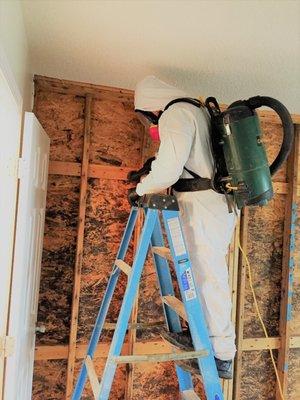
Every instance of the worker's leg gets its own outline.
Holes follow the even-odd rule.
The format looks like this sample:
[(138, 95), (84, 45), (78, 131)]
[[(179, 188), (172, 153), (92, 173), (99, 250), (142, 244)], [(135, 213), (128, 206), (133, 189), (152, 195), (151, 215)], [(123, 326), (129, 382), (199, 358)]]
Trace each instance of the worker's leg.
[(198, 287), (203, 308), (208, 325), (214, 351), (216, 357), (222, 360), (228, 360), (233, 358), (236, 350), (235, 343), (235, 335), (234, 328), (231, 322), (231, 295), (228, 282), (228, 270), (225, 258), (229, 243), (230, 243), (235, 223), (235, 216), (228, 213), (227, 206), (222, 196), (209, 192), (204, 195), (198, 192), (193, 193), (189, 192), (178, 196), (181, 212), (181, 218), (184, 232), (191, 260), (194, 275), (197, 287)]
[(235, 333), (231, 321), (231, 300), (229, 287), (228, 283), (227, 266), (223, 255), (216, 255), (212, 248), (204, 247), (199, 246), (198, 252), (192, 253), (191, 260), (193, 266), (193, 271), (197, 287), (200, 289), (200, 296), (208, 325), (215, 356), (222, 360), (228, 360), (233, 358), (235, 353)]

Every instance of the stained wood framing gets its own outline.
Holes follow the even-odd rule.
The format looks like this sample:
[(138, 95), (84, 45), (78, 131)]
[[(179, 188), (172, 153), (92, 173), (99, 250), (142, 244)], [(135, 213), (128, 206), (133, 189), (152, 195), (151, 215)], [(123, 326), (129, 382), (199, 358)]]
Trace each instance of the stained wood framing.
[[(131, 400), (133, 397), (133, 390), (134, 368), (134, 364), (127, 364), (127, 381), (125, 389), (125, 400)], [(139, 209), (139, 213), (135, 227), (134, 236), (134, 254), (135, 254), (138, 244), (141, 232), (143, 221), (143, 213)], [(137, 329), (131, 329), (128, 334), (128, 340), (129, 354), (133, 354), (136, 341), (136, 337)], [(138, 315), (138, 291), (137, 293), (131, 315), (130, 321), (133, 325), (137, 323)]]
[[(290, 328), (292, 316), (292, 303), (293, 285), (295, 265), (294, 257), (295, 249), (295, 227), (297, 216), (297, 198), (298, 168), (299, 146), (300, 142), (299, 137), (300, 130), (298, 125), (296, 132), (294, 146), (288, 161), (287, 174), (289, 189), (286, 200), (286, 207), (284, 225), (283, 250), (281, 300), (280, 316), (279, 331), (281, 339), (278, 358), (278, 370), (284, 396), (287, 396), (288, 371), (290, 332)], [(279, 389), (277, 387), (276, 399), (281, 400)]]
[(123, 102), (133, 102), (133, 91), (125, 89), (110, 87), (101, 85), (97, 85), (77, 82), (61, 79), (45, 77), (46, 76), (34, 75), (34, 81), (37, 87), (44, 90), (58, 93), (63, 94), (70, 94), (78, 96), (85, 97), (88, 95), (92, 96), (95, 99), (107, 100), (111, 100)]
[[(44, 345), (42, 346), (37, 346), (35, 350), (35, 360), (39, 361), (44, 360), (63, 360), (68, 358), (68, 345), (52, 345), (50, 346)], [(243, 339), (241, 350), (244, 351), (255, 351), (271, 349), (280, 349), (280, 337), (273, 337), (267, 338), (261, 337), (263, 338), (257, 338)], [(148, 340), (150, 341), (135, 342), (133, 347), (135, 352), (139, 349), (143, 352), (149, 352), (152, 347), (154, 352), (168, 352), (168, 345), (162, 340), (154, 340), (156, 341)], [(103, 358), (107, 356), (109, 349), (110, 343), (100, 343), (97, 347), (94, 358)], [(83, 344), (77, 344), (76, 349), (76, 359), (81, 359), (85, 357), (87, 348), (87, 345)], [(300, 336), (291, 336), (289, 348), (294, 349), (300, 348)], [(122, 350), (122, 354), (131, 354), (129, 341), (125, 342)]]
[[(232, 313), (231, 317), (233, 325), (235, 326), (236, 320), (237, 296), (239, 263), (239, 259), (238, 238), (240, 234), (240, 219), (237, 223), (234, 234), (233, 239), (230, 245), (228, 253), (228, 260), (227, 260), (229, 271), (229, 284), (231, 289), (232, 307)], [(232, 400), (233, 388), (233, 380), (223, 380), (222, 385), (224, 400)]]
[[(133, 168), (122, 167), (106, 166), (94, 164), (89, 164), (87, 174), (89, 178), (96, 178), (105, 179), (120, 180), (127, 181), (127, 175)], [(69, 162), (51, 161), (49, 167), (49, 174), (52, 174), (68, 176), (81, 176), (81, 163)]]
[[(68, 345), (61, 346), (54, 345), (56, 346), (37, 346), (35, 353), (35, 360), (52, 360), (67, 359), (68, 355)], [(170, 351), (170, 346), (161, 340), (151, 340), (147, 341), (143, 341), (135, 342), (133, 347), (135, 354), (154, 353), (166, 353)], [(107, 356), (110, 346), (110, 342), (106, 342), (98, 344), (93, 358), (104, 358)], [(87, 344), (77, 344), (76, 349), (76, 359), (82, 359), (86, 357)], [(122, 347), (122, 355), (130, 354), (129, 349), (129, 344), (127, 340)]]
[[(257, 338), (243, 339), (242, 344), (242, 351), (254, 351), (272, 349), (278, 349), (280, 346), (280, 338), (278, 337), (271, 337), (267, 338), (263, 337), (265, 338)], [(290, 347), (294, 346), (291, 343)]]
[[(280, 337), (260, 338), (243, 338), (243, 332), (245, 281), (246, 276), (245, 268), (241, 264), (238, 279), (237, 318), (237, 341), (238, 353), (235, 367), (236, 375), (234, 382), (234, 400), (242, 398), (244, 394), (240, 391), (241, 363), (242, 351), (262, 350), (272, 348), (281, 350), (291, 348), (300, 348), (300, 337), (296, 336), (290, 337), (288, 331), (283, 343)], [(35, 80), (37, 89), (66, 94), (72, 94), (83, 98), (88, 93), (98, 99), (132, 103), (132, 91), (128, 90), (55, 79), (36, 76)], [(141, 354), (155, 352), (165, 353), (170, 351), (163, 341), (135, 342), (135, 331), (129, 331), (128, 342), (124, 343), (122, 354)], [(86, 174), (87, 177), (125, 181), (130, 168), (116, 167), (105, 165), (89, 164)], [(36, 360), (64, 360), (70, 357), (69, 346), (37, 346), (36, 351)], [(51, 161), (49, 174), (82, 177), (82, 164), (74, 162), (65, 162)], [(287, 194), (287, 203), (291, 194), (289, 190), (291, 183), (290, 178), (287, 182), (274, 182), (274, 189), (276, 194)], [(276, 114), (271, 111), (258, 112), (262, 120), (272, 124), (279, 124), (280, 122)], [(85, 358), (86, 345), (80, 344), (76, 346), (73, 342), (73, 360)], [(247, 210), (243, 215), (241, 227), (241, 241), (246, 248), (247, 236)], [(101, 358), (106, 356), (109, 348), (109, 343), (98, 344), (96, 355)], [(126, 400), (132, 398), (132, 385), (133, 373), (129, 370), (128, 377), (128, 396)], [(231, 400), (230, 395), (231, 388), (229, 383), (226, 387), (226, 398)], [(300, 187), (294, 184), (293, 196), (300, 194)], [(293, 115), (293, 122), (300, 124), (300, 115)], [(287, 302), (285, 310), (290, 310)], [(291, 258), (284, 255), (288, 261)], [(289, 292), (285, 289), (285, 296)], [(234, 262), (231, 257), (230, 264)]]
[[(236, 342), (237, 352), (235, 360), (235, 371), (234, 375), (233, 388), (233, 400), (240, 400), (241, 396), (241, 384), (242, 362), (243, 340), (244, 318), (245, 294), (246, 272), (246, 265), (241, 253), (240, 252), (239, 265), (238, 282), (237, 303), (236, 326)], [(241, 214), (240, 237), (240, 242), (243, 249), (247, 252), (247, 241), (248, 215), (248, 209), (244, 208)]]
[[(127, 101), (132, 102), (134, 91), (128, 89), (112, 87), (72, 81), (63, 79), (52, 78), (39, 75), (34, 75), (34, 81), (37, 86), (44, 90), (66, 94), (71, 94), (84, 97), (88, 94), (92, 95), (96, 99), (107, 99), (117, 101)], [(272, 111), (267, 111), (258, 111), (259, 117), (266, 121), (274, 123), (280, 123), (280, 119), (276, 113)], [(296, 114), (292, 114), (292, 119), (295, 124), (300, 124), (300, 115)], [(227, 105), (221, 104), (221, 109), (227, 108)]]
[[(89, 164), (88, 171), (88, 178), (95, 178), (104, 179), (121, 180), (126, 181), (128, 173), (134, 168), (124, 167), (119, 167), (109, 166), (94, 164)], [(50, 161), (49, 166), (49, 174), (53, 174), (67, 176), (81, 176), (81, 164), (79, 163), (72, 162)], [(274, 192), (277, 194), (288, 194), (288, 182), (274, 182), (273, 184)], [(297, 195), (300, 195), (300, 184), (297, 187)]]
[(67, 372), (66, 397), (67, 400), (71, 398), (73, 386), (75, 361), (76, 355), (76, 346), (78, 322), (79, 300), (80, 292), (81, 272), (83, 251), (84, 233), (86, 206), (87, 195), (89, 154), (90, 141), (91, 105), (92, 99), (91, 95), (87, 95), (85, 103), (85, 114), (84, 137), (81, 171), (80, 196), (79, 205), (79, 215), (77, 236), (76, 257), (75, 261), (74, 280), (72, 303), (71, 324), (69, 342), (69, 348)]

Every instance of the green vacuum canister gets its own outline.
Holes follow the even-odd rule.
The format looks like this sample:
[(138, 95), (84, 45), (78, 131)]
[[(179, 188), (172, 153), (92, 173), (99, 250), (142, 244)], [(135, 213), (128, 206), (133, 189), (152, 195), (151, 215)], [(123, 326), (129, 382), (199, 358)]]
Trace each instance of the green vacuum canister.
[(273, 191), (271, 175), (266, 153), (265, 148), (262, 141), (260, 123), (257, 114), (245, 106), (238, 106), (226, 111), (223, 116), (223, 126), (222, 133), (224, 157), (225, 157), (228, 173), (231, 178), (229, 182), (226, 183), (227, 189), (232, 190), (236, 203), (239, 209), (246, 205), (265, 205), (273, 196)]
[[(282, 103), (269, 97), (256, 96), (245, 101), (238, 101), (230, 105), (227, 110), (221, 112), (216, 99), (212, 97), (206, 100), (206, 105), (211, 116), (212, 126), (212, 147), (216, 164), (215, 185), (217, 192), (233, 195), (234, 201), (239, 209), (245, 206), (254, 205), (264, 206), (273, 196), (272, 177), (286, 159), (292, 147), (294, 134), (292, 119), (288, 111)], [(284, 133), (281, 148), (276, 158), (270, 167), (268, 161), (266, 151), (262, 139), (262, 131), (256, 109), (262, 106), (268, 106), (276, 111), (281, 119)]]

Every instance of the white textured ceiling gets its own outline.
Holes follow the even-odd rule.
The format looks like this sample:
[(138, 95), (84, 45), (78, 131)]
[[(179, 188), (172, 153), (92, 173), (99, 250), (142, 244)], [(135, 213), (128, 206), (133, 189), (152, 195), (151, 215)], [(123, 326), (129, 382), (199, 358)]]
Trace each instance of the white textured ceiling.
[(68, 1), (22, 0), (33, 69), (34, 73), (55, 77), (134, 89), (136, 82), (147, 74), (154, 74), (196, 95), (214, 95), (224, 103), (258, 94), (273, 96), (285, 103), (291, 111), (300, 113), (300, 1), (249, 0), (205, 1), (154, 1), (112, 1)]

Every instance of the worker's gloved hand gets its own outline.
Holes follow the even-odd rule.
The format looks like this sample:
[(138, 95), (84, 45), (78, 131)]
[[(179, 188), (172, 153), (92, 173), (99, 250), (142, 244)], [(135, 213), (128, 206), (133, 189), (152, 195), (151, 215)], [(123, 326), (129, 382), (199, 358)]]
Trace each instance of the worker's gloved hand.
[(136, 188), (131, 188), (127, 190), (129, 191), (128, 192), (127, 197), (130, 205), (136, 207), (140, 206), (139, 205), (138, 203), (141, 196), (139, 196), (136, 192)]
[(128, 181), (131, 182), (139, 182), (140, 178), (144, 175), (146, 175), (150, 172), (152, 163), (155, 159), (155, 157), (151, 157), (153, 158), (149, 158), (144, 164), (142, 168), (138, 170), (130, 171), (127, 176)]

